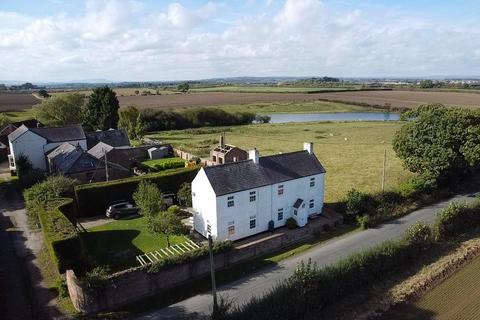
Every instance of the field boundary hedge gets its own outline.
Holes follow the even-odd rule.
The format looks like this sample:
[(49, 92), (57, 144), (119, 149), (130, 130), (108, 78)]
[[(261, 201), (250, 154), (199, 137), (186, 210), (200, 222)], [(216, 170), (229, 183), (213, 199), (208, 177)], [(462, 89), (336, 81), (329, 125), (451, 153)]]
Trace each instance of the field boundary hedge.
[(42, 207), (38, 208), (38, 216), (43, 232), (46, 245), (52, 259), (61, 274), (67, 269), (76, 268), (81, 261), (82, 254), (80, 241), (75, 227), (67, 216), (73, 216), (75, 207), (74, 200), (69, 198), (59, 198), (51, 200), (47, 207)]
[(80, 185), (75, 187), (75, 198), (77, 203), (78, 213), (78, 217), (89, 217), (104, 214), (106, 208), (112, 201), (121, 200), (132, 200), (132, 196), (141, 180), (146, 180), (155, 183), (162, 192), (171, 192), (176, 193), (180, 187), (185, 182), (191, 182), (199, 171), (199, 167), (193, 168), (187, 168), (167, 170), (160, 172), (106, 182), (102, 182)]

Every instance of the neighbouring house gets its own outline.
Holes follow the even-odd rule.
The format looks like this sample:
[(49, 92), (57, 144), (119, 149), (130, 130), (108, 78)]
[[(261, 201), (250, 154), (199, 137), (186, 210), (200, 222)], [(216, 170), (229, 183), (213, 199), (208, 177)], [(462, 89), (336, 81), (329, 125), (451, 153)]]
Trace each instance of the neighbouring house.
[(103, 142), (99, 142), (92, 148), (88, 150), (88, 153), (98, 159), (102, 159), (104, 161), (106, 157), (108, 162), (117, 164), (129, 170), (135, 162), (135, 159), (130, 158), (128, 150), (131, 148), (126, 149), (123, 147), (114, 147)]
[(9, 152), (10, 154), (9, 148), (8, 135), (14, 131), (19, 127), (23, 125), (29, 128), (35, 128), (43, 126), (40, 122), (35, 119), (30, 119), (22, 121), (11, 123), (0, 129), (0, 161), (7, 159)]
[(211, 150), (210, 155), (210, 160), (213, 165), (242, 161), (248, 159), (248, 153), (244, 150), (232, 145), (226, 144), (225, 141), (225, 136), (221, 134), (218, 146)]
[(48, 163), (46, 155), (51, 151), (63, 143), (67, 142), (75, 146), (79, 146), (86, 151), (87, 143), (85, 134), (82, 127), (78, 125), (74, 125), (61, 127), (47, 128), (29, 128), (23, 124), (21, 126), (8, 135), (10, 155), (8, 155), (10, 171), (15, 173), (16, 169), (16, 160), (23, 155), (29, 159), (33, 167), (46, 171), (48, 170)]
[(96, 157), (82, 149), (79, 145), (75, 146), (69, 143), (63, 143), (47, 155), (50, 173), (55, 174), (59, 174), (71, 177), (76, 179), (83, 183), (112, 180), (129, 177), (130, 175), (130, 170), (120, 165), (107, 161), (107, 166), (104, 159), (97, 159)]
[(128, 136), (127, 132), (123, 129), (110, 129), (103, 131), (88, 132), (84, 135), (86, 135), (87, 144), (87, 148), (90, 149), (97, 145), (98, 143), (102, 142), (110, 146), (117, 148), (130, 148), (131, 146)]
[(192, 183), (192, 200), (194, 215), (194, 229), (201, 234), (206, 237), (210, 234), (215, 240), (236, 240), (257, 234), (265, 231), (284, 226), (288, 218), (294, 218), (299, 228), (306, 225), (310, 216), (322, 213), (324, 200), (324, 177), (326, 171), (313, 152), (313, 143), (304, 143), (304, 150), (300, 151), (269, 156), (260, 157), (257, 150), (250, 150), (248, 160), (201, 168)]

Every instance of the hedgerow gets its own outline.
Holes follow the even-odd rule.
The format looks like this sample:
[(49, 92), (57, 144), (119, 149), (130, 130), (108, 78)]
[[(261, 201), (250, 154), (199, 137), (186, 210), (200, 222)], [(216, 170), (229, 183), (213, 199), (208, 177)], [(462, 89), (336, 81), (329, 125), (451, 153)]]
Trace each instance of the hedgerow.
[[(151, 273), (157, 273), (166, 269), (166, 268), (180, 264), (193, 262), (208, 257), (209, 253), (209, 250), (207, 246), (202, 246), (202, 247), (186, 253), (179, 255), (169, 257), (161, 260), (145, 267), (146, 272)], [(230, 251), (233, 247), (233, 242), (228, 240), (224, 241), (214, 242), (212, 249), (213, 253), (216, 254), (225, 252)]]
[(434, 224), (434, 232), (437, 240), (447, 239), (470, 230), (480, 225), (480, 200), (476, 200), (475, 202), (470, 204), (452, 203), (446, 208), (439, 212)]
[(186, 168), (179, 169), (168, 170), (158, 173), (148, 174), (143, 176), (139, 176), (107, 182), (102, 182), (80, 185), (75, 188), (75, 196), (78, 208), (78, 215), (81, 217), (93, 216), (103, 214), (110, 203), (117, 200), (132, 200), (132, 196), (141, 180), (146, 180), (155, 183), (163, 193), (171, 192), (175, 194), (184, 182), (191, 182), (200, 168)]
[(47, 206), (38, 208), (38, 217), (43, 231), (46, 244), (52, 259), (61, 274), (67, 269), (76, 267), (81, 260), (82, 255), (81, 244), (74, 226), (63, 212), (69, 212), (74, 208), (73, 199), (65, 198), (59, 198), (51, 200)]

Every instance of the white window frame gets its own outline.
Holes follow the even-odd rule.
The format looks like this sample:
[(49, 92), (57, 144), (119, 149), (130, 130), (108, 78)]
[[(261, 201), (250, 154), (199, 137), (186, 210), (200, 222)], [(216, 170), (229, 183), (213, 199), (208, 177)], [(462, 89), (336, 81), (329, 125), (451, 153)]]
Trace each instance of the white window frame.
[(314, 208), (315, 204), (314, 203), (314, 199), (311, 199), (309, 202), (309, 208)]
[(284, 217), (284, 212), (283, 208), (279, 208), (277, 211), (277, 221), (282, 221)]
[(312, 177), (311, 179), (310, 177), (310, 187), (314, 187), (316, 183), (315, 178), (316, 177)]
[(283, 185), (279, 185), (277, 189), (277, 195), (283, 195), (284, 193), (284, 185), (282, 184)]
[[(250, 216), (249, 223), (249, 229), (255, 229), (256, 227), (256, 216)], [(252, 221), (253, 223), (253, 228), (252, 225)]]
[(232, 236), (235, 235), (235, 226), (234, 221), (232, 221), (228, 223), (227, 232), (228, 236)]
[(235, 203), (234, 198), (234, 196), (228, 196), (227, 199), (227, 206), (228, 208), (233, 207), (234, 207)]
[(250, 202), (255, 202), (256, 200), (256, 191), (250, 191), (249, 196), (249, 198)]

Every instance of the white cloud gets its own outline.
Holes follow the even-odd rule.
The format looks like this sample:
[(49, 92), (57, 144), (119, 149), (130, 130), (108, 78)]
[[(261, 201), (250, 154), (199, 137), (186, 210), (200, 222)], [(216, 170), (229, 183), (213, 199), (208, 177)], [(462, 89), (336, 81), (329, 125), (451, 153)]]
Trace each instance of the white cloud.
[(59, 14), (40, 18), (9, 12), (0, 12), (0, 31), (1, 79), (62, 80), (89, 78), (106, 78), (114, 80), (143, 80), (192, 79), (222, 76), (255, 75), (313, 75), (352, 76), (388, 75), (468, 74), (477, 73), (480, 60), (479, 28), (474, 25), (446, 24), (441, 25), (406, 12), (384, 12), (384, 19), (377, 11), (373, 13), (353, 7), (349, 12), (335, 11), (331, 6), (315, 0), (287, 0), (279, 7), (271, 2), (268, 12), (263, 11), (253, 14), (238, 13), (227, 6), (210, 2), (196, 8), (177, 3), (169, 3), (163, 11), (153, 11), (140, 2), (116, 0), (89, 0), (79, 14)]

